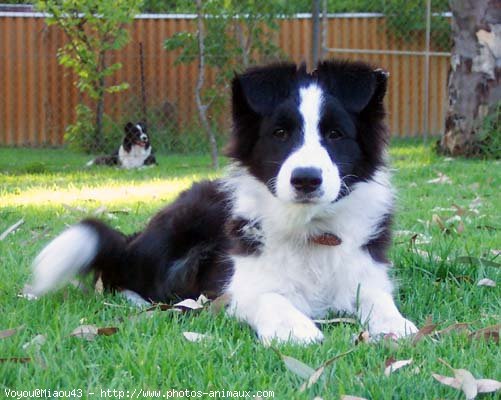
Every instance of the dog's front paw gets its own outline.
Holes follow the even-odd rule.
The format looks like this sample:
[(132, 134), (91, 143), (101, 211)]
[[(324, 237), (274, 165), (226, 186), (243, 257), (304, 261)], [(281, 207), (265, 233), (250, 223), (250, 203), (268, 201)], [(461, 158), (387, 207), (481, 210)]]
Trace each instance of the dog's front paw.
[(389, 318), (383, 318), (381, 319), (375, 318), (369, 321), (369, 330), (370, 334), (374, 337), (381, 336), (387, 334), (396, 336), (398, 338), (406, 337), (415, 333), (419, 331), (415, 324), (401, 316), (397, 317)]
[(261, 321), (257, 331), (259, 338), (265, 346), (269, 346), (274, 341), (281, 343), (289, 342), (301, 345), (306, 345), (321, 342), (323, 339), (323, 334), (309, 318), (299, 313), (293, 313), (296, 315), (284, 315), (277, 319), (265, 321)]

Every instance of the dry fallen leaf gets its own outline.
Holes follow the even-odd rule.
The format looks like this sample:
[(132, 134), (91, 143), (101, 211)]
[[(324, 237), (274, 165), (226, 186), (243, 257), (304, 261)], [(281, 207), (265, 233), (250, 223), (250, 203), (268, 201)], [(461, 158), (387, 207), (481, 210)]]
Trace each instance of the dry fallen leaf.
[(501, 389), (501, 382), (490, 379), (475, 379), (471, 372), (465, 369), (454, 369), (447, 363), (441, 359), (438, 360), (441, 362), (453, 371), (454, 377), (443, 376), (435, 373), (432, 374), (433, 378), (443, 384), (462, 391), (468, 400), (472, 400), (476, 398), (479, 393), (489, 393), (497, 391)]
[(39, 349), (46, 341), (46, 336), (39, 334), (32, 339), (26, 343), (21, 347), (25, 350), (27, 350), (29, 348), (34, 348)]
[(499, 343), (499, 339), (501, 328), (501, 324), (496, 324), (498, 325), (495, 325), (480, 329), (471, 333), (469, 336), (470, 339), (478, 339), (493, 340), (495, 343)]
[(486, 379), (476, 379), (478, 391), (480, 393), (489, 393), (501, 390), (501, 382), (497, 381), (498, 380)]
[(327, 367), (332, 364), (337, 360), (349, 354), (355, 350), (355, 347), (343, 353), (341, 353), (331, 358), (326, 361), (310, 375), (308, 379), (299, 387), (299, 392), (303, 392), (309, 388), (317, 382), (320, 378)]
[(100, 335), (105, 336), (109, 336), (115, 334), (119, 329), (115, 327), (105, 327), (99, 328), (94, 325), (81, 325), (72, 331), (69, 335), (89, 341), (94, 340), (96, 336)]
[(496, 282), (493, 281), (493, 280), (486, 278), (482, 278), (484, 279), (479, 280), (477, 284), (477, 286), (483, 286), (492, 287), (496, 287)]
[(17, 333), (24, 328), (24, 325), (18, 326), (20, 327), (0, 331), (0, 339), (8, 338), (8, 337), (12, 336)]
[(0, 358), (0, 363), (8, 362), (21, 363), (26, 363), (31, 362), (32, 359), (29, 357), (11, 357), (9, 358)]
[(187, 309), (192, 310), (202, 309), (204, 307), (195, 301), (196, 300), (191, 299), (187, 298), (189, 299), (186, 299), (173, 305), (173, 307), (179, 308), (183, 308)]
[(414, 345), (421, 340), (426, 336), (430, 335), (430, 334), (436, 330), (437, 324), (432, 323), (432, 321), (430, 317), (428, 317), (426, 321), (424, 326), (416, 333), (412, 342), (413, 344)]
[(473, 375), (468, 370), (462, 369), (454, 369), (454, 373), (456, 380), (460, 382), (460, 388), (466, 396), (467, 400), (471, 400), (475, 399), (478, 393), (477, 383)]
[(403, 367), (404, 367), (412, 363), (413, 361), (412, 359), (408, 359), (406, 360), (402, 360), (394, 361), (387, 365), (384, 371), (384, 375), (388, 377), (392, 373)]
[(119, 329), (116, 327), (103, 327), (98, 329), (97, 331), (98, 335), (106, 336), (110, 336), (118, 332)]
[(450, 178), (441, 172), (438, 172), (438, 177), (427, 181), (427, 183), (434, 184), (451, 184), (452, 182)]
[(210, 310), (213, 314), (218, 314), (223, 310), (224, 310), (231, 300), (231, 297), (228, 292), (218, 297), (211, 303)]
[(2, 241), (10, 234), (16, 230), (24, 223), (24, 219), (22, 218), (14, 224), (8, 228), (1, 234), (0, 235), (0, 241)]
[(183, 337), (184, 335), (185, 339), (191, 342), (199, 342), (209, 338), (210, 336), (206, 334), (203, 334), (195, 332), (183, 332)]
[(95, 294), (96, 293), (102, 295), (104, 292), (104, 287), (101, 275), (101, 273), (96, 280), (94, 287)]
[(304, 379), (308, 379), (317, 371), (310, 366), (295, 358), (285, 355), (281, 353), (277, 350), (274, 350), (278, 353), (287, 369), (288, 369), (295, 374)]
[(357, 345), (360, 343), (369, 343), (373, 340), (372, 339), (368, 331), (362, 331), (364, 332), (360, 332), (358, 336), (355, 339), (355, 345)]
[(440, 336), (451, 333), (452, 332), (469, 331), (469, 324), (467, 323), (455, 323), (435, 332), (435, 334)]
[(98, 334), (98, 329), (96, 326), (92, 325), (81, 325), (73, 330), (70, 334), (70, 336), (72, 336), (90, 341), (94, 340), (95, 338)]

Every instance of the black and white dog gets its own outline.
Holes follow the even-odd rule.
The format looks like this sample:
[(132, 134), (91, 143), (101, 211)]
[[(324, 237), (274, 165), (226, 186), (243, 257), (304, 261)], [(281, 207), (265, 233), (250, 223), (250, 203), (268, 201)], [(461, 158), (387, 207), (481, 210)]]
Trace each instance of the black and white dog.
[(125, 134), (121, 145), (111, 156), (102, 156), (90, 161), (86, 166), (99, 165), (119, 166), (126, 169), (138, 168), (144, 166), (156, 164), (156, 159), (153, 153), (148, 134), (147, 134), (145, 124), (140, 122), (134, 125), (133, 123), (129, 122), (125, 125), (124, 130)]
[(386, 128), (383, 102), (388, 74), (362, 63), (331, 61), (320, 63), (312, 74), (292, 64), (281, 64), (251, 69), (235, 77), (232, 83), (233, 132), (227, 155), (234, 161), (224, 179), (196, 184), (153, 218), (143, 232), (128, 237), (95, 220), (85, 220), (62, 233), (43, 250), (34, 262), (34, 292), (39, 296), (57, 287), (75, 274), (93, 272), (100, 275), (107, 290), (120, 290), (152, 302), (195, 297), (202, 293), (212, 298), (226, 292), (232, 298), (227, 312), (252, 326), (265, 344), (273, 340), (306, 343), (322, 341), (323, 335), (312, 320), (332, 310), (354, 314), (367, 325), (372, 334), (392, 333), (400, 337), (417, 331), (415, 325), (400, 314), (392, 297), (393, 285), (387, 273), (388, 263), (386, 254), (390, 239), (390, 227), (394, 198), (385, 161)]

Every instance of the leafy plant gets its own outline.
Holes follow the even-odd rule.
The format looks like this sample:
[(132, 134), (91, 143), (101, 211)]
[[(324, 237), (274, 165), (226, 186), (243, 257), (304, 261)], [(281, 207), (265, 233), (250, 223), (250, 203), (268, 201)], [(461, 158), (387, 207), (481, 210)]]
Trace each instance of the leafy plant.
[[(198, 17), (198, 27), (197, 32), (185, 31), (176, 33), (164, 42), (164, 46), (168, 51), (181, 50), (176, 62), (178, 64), (189, 64), (198, 60), (199, 66), (199, 78), (195, 92), (200, 116), (200, 122), (206, 131), (211, 131), (210, 126), (204, 117), (207, 109), (216, 120), (221, 111), (228, 92), (228, 84), (236, 71), (240, 71), (255, 63), (281, 58), (282, 54), (279, 48), (274, 44), (273, 35), (278, 28), (276, 21), (277, 15), (282, 14), (284, 2), (280, 1), (274, 2), (263, 0), (207, 0), (200, 3), (200, 9), (197, 9)], [(202, 77), (206, 66), (216, 71), (214, 83), (208, 84)], [(214, 161), (218, 155), (214, 153), (214, 145), (217, 139), (210, 139)], [(209, 138), (213, 134), (208, 132)]]
[[(141, 5), (141, 0), (116, 0), (112, 2), (96, 0), (39, 0), (36, 5), (39, 10), (48, 14), (46, 20), (49, 25), (56, 25), (64, 31), (68, 38), (68, 43), (58, 50), (58, 59), (60, 64), (72, 70), (78, 78), (74, 85), (94, 103), (94, 110), (84, 109), (81, 104), (77, 112), (77, 117), (84, 118), (68, 129), (68, 137), (72, 139), (74, 143), (80, 143), (83, 149), (88, 151), (102, 148), (103, 144), (104, 99), (105, 93), (116, 93), (128, 88), (128, 84), (107, 85), (106, 80), (122, 67), (121, 63), (108, 64), (107, 55), (110, 51), (117, 50), (123, 47), (129, 40), (126, 24), (130, 23)], [(77, 139), (77, 135), (88, 135), (89, 132), (93, 132), (91, 143), (84, 137)], [(94, 120), (93, 127), (89, 131), (90, 125), (91, 114)]]

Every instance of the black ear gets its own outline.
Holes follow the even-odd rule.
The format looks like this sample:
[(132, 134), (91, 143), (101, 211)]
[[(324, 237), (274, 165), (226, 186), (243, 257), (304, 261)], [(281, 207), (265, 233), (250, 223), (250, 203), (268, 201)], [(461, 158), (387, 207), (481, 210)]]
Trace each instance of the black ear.
[(124, 132), (127, 134), (132, 133), (135, 127), (133, 123), (129, 122), (125, 125), (124, 130)]
[(276, 64), (265, 67), (255, 68), (248, 70), (242, 74), (236, 75), (232, 82), (233, 115), (237, 118), (247, 111), (250, 111), (256, 114), (263, 115), (270, 114), (278, 104), (290, 94), (292, 85), (296, 78), (297, 72), (296, 64)]
[(387, 72), (381, 69), (375, 69), (371, 66), (367, 64), (359, 62), (329, 61), (319, 63), (316, 73), (315, 73), (319, 81), (326, 90), (342, 102), (348, 111), (358, 113), (362, 111), (371, 104), (380, 105), (384, 97), (386, 90), (388, 76)]

